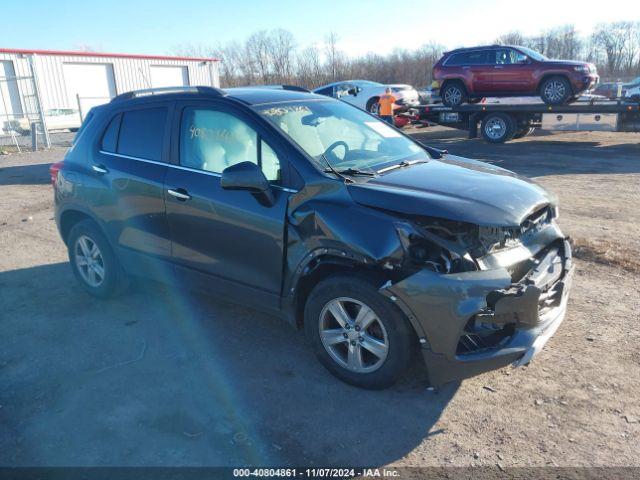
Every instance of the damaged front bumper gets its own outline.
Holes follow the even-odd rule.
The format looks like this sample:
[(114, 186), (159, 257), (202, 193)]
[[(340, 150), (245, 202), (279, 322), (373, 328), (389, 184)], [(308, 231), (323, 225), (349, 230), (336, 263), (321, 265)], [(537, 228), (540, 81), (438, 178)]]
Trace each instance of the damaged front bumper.
[[(380, 291), (392, 299), (408, 316), (418, 333), (431, 383), (437, 385), (471, 376), (511, 364), (518, 366), (528, 363), (544, 346), (564, 319), (573, 271), (570, 245), (567, 239), (559, 238), (552, 243), (516, 265), (502, 266), (485, 270), (443, 275), (424, 269), (393, 285), (385, 285)], [(518, 273), (518, 268), (526, 270), (525, 274)]]

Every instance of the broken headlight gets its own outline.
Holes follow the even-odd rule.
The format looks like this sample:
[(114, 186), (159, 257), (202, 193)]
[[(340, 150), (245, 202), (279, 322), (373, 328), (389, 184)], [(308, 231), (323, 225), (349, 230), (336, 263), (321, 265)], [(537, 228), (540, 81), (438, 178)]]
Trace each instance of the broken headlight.
[(461, 246), (443, 238), (425, 229), (418, 229), (408, 222), (398, 222), (396, 227), (405, 255), (405, 261), (414, 267), (427, 268), (435, 272), (443, 274), (477, 270), (477, 266), (469, 254)]

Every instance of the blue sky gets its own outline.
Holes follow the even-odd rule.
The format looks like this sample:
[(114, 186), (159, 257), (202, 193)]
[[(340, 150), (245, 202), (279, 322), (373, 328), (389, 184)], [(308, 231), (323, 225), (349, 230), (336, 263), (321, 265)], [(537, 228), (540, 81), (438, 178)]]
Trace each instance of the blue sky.
[(15, 2), (4, 0), (1, 8), (0, 48), (77, 49), (87, 46), (99, 51), (153, 54), (168, 54), (181, 45), (218, 45), (233, 40), (242, 40), (255, 31), (263, 29), (284, 28), (292, 32), (300, 46), (320, 44), (327, 33), (333, 31), (338, 35), (341, 49), (351, 56), (371, 51), (386, 53), (396, 47), (411, 48), (432, 41), (451, 47), (492, 41), (497, 35), (516, 29), (532, 34), (547, 28), (572, 23), (587, 34), (597, 22), (640, 19), (640, 9), (636, 0), (608, 0), (604, 9), (600, 1), (594, 12), (585, 1), (539, 0), (528, 2), (501, 0), (441, 0), (437, 1), (417, 0), (388, 1), (372, 0), (237, 0), (233, 1), (177, 0), (93, 0), (44, 1), (38, 0)]

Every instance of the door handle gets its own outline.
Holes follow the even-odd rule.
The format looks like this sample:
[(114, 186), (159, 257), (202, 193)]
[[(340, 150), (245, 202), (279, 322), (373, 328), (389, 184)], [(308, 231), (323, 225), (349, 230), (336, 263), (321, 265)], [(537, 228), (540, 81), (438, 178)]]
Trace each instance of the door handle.
[(108, 173), (108, 169), (102, 165), (92, 165), (92, 170), (97, 173), (101, 174), (105, 174)]
[(179, 200), (184, 201), (191, 199), (191, 197), (187, 192), (185, 189), (179, 188), (177, 189), (168, 189), (167, 192), (168, 193)]

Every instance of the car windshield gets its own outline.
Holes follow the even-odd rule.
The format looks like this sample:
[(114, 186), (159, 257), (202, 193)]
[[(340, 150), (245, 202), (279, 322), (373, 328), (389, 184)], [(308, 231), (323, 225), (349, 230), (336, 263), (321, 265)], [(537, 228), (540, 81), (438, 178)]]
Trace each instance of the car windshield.
[(533, 59), (539, 61), (544, 61), (548, 60), (548, 58), (540, 53), (534, 50), (524, 47), (516, 47), (528, 56)]
[(337, 170), (377, 170), (403, 162), (412, 162), (430, 159), (426, 151), (413, 141), (401, 134), (394, 128), (359, 109), (339, 101), (307, 101), (257, 106), (258, 112), (303, 149), (324, 170), (327, 166), (323, 156)]

